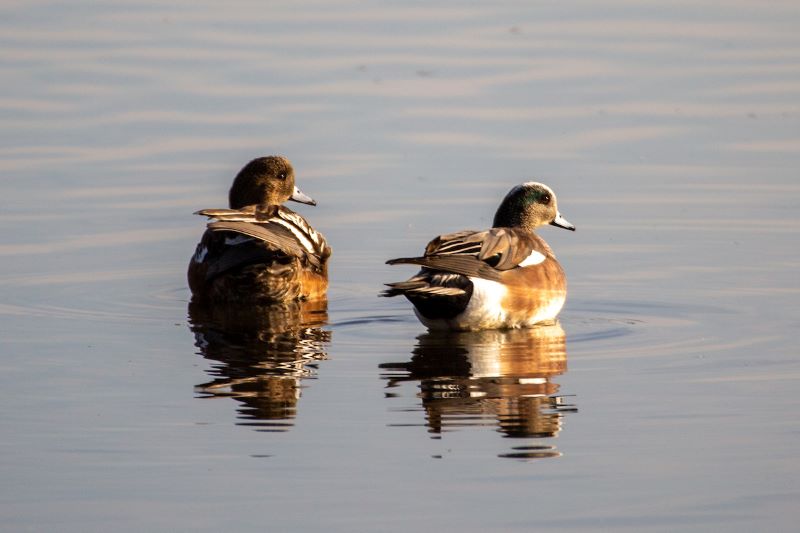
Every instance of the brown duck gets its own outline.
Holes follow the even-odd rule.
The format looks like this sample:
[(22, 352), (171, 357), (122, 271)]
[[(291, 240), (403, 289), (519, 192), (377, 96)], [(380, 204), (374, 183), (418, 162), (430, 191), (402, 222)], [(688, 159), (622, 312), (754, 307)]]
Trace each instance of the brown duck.
[(229, 193), (229, 209), (204, 209), (195, 213), (212, 219), (196, 248), (188, 266), (188, 281), (195, 301), (265, 304), (324, 298), (328, 285), (327, 264), (332, 251), (323, 236), (312, 228), (302, 216), (282, 205), (287, 199), (316, 206), (315, 201), (300, 191), (295, 185), (295, 172), (289, 160), (278, 155), (253, 159), (237, 174)]

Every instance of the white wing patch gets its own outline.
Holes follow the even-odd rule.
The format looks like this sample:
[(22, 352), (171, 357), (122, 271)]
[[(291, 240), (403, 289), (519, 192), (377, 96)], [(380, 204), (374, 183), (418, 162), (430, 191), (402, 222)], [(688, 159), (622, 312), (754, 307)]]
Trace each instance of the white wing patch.
[(208, 248), (205, 246), (201, 246), (199, 244), (194, 255), (193, 260), (196, 263), (202, 263), (207, 255), (208, 253)]
[(535, 265), (542, 263), (546, 258), (543, 254), (535, 250), (527, 257), (521, 262), (519, 263), (518, 267), (523, 267)]

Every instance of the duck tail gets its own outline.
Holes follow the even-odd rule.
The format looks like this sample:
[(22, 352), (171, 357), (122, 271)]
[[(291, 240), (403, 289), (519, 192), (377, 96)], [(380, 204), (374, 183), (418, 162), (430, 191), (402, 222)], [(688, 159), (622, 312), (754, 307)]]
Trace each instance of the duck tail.
[(384, 284), (389, 288), (382, 291), (379, 295), (383, 297), (392, 297), (405, 294), (408, 291), (425, 287), (429, 284), (422, 280), (409, 279), (411, 280), (389, 283)]

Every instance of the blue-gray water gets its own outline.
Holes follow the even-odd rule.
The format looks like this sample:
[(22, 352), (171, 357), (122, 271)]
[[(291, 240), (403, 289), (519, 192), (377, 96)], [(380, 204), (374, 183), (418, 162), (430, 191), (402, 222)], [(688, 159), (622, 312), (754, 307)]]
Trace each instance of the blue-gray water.
[[(96, 2), (6, 2), (0, 9), (0, 391), (0, 529), (10, 531), (342, 531), (620, 531), (790, 531), (800, 518), (798, 299), (800, 292), (800, 9), (795, 2), (620, 2), (337, 2)], [(404, 279), (413, 269), (383, 265), (388, 258), (415, 254), (437, 233), (487, 226), (500, 199), (512, 185), (535, 178), (555, 188), (561, 211), (579, 230), (542, 229), (568, 274), (570, 293), (558, 327), (546, 331), (500, 332), (442, 337), (426, 335), (406, 301), (376, 298), (383, 282)], [(297, 309), (286, 331), (241, 331), (189, 312), (185, 267), (204, 225), (195, 209), (224, 206), (232, 175), (253, 156), (282, 153), (294, 161), (300, 187), (319, 202), (318, 208), (298, 206), (334, 247), (328, 309)]]

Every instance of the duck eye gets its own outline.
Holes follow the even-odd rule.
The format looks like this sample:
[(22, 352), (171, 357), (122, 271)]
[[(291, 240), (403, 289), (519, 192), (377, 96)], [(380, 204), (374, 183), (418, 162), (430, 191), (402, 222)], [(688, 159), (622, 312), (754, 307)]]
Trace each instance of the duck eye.
[(278, 175), (278, 179), (285, 180), (287, 176), (286, 173), (282, 172)]
[(549, 194), (545, 193), (540, 197), (540, 201), (541, 203), (546, 205), (550, 203), (551, 199), (551, 197)]

